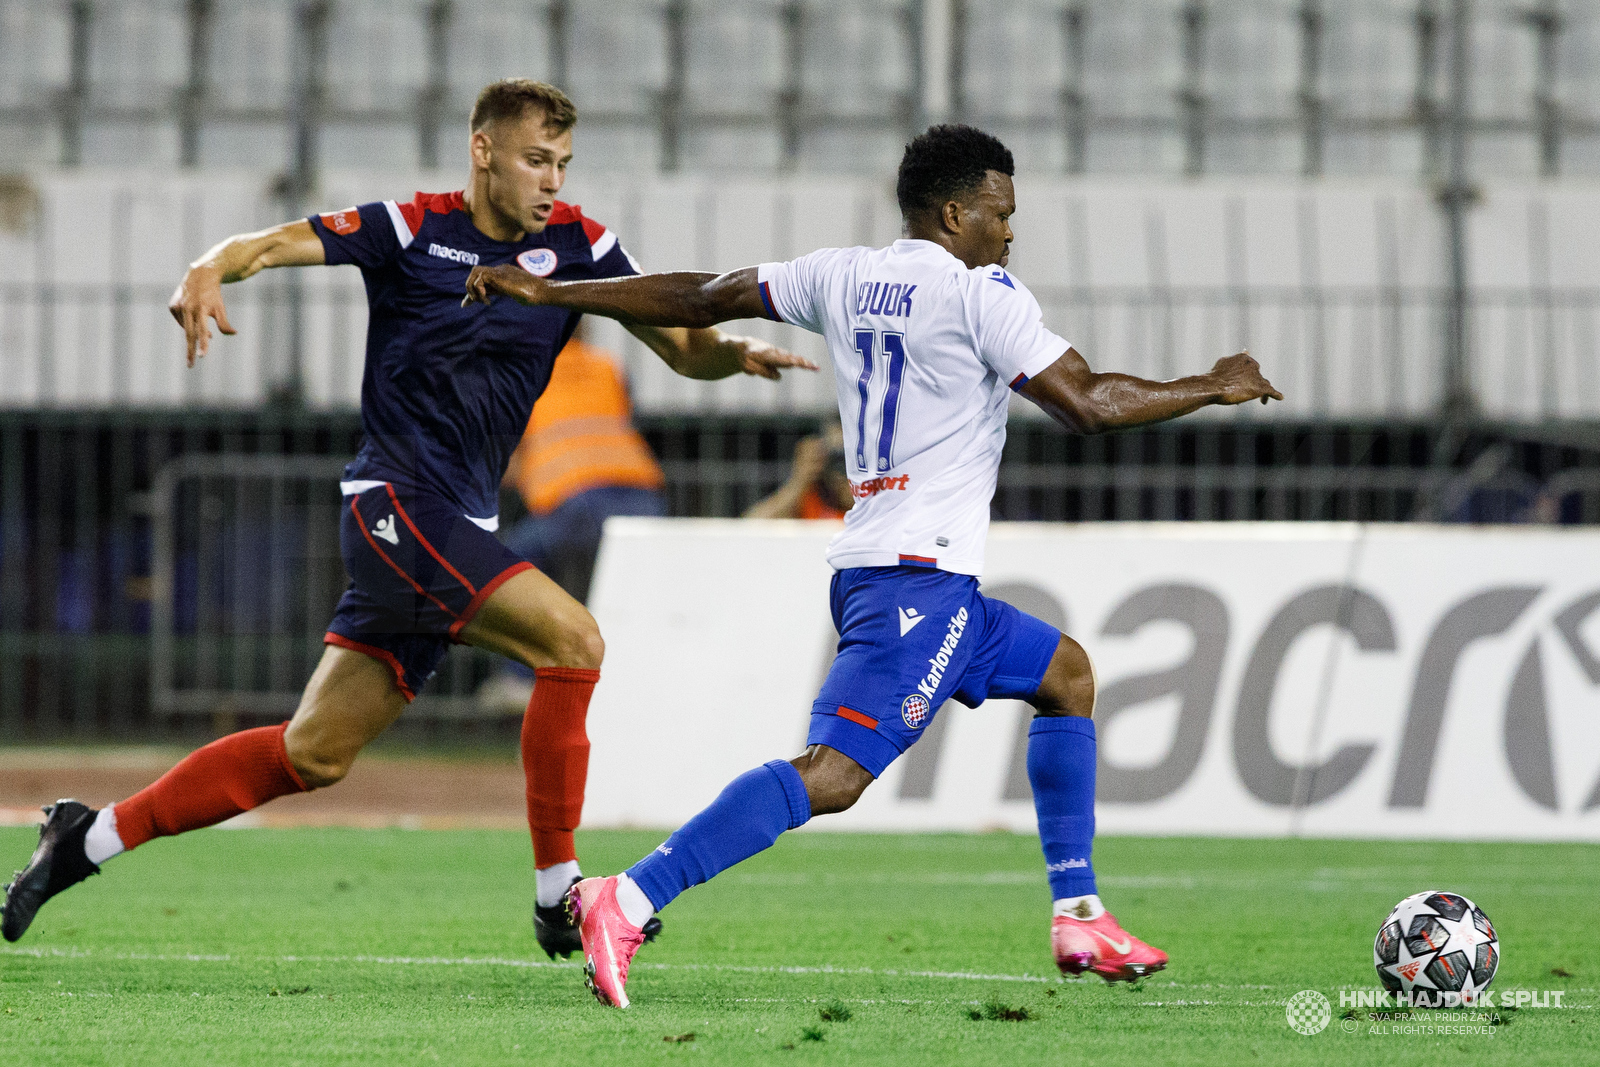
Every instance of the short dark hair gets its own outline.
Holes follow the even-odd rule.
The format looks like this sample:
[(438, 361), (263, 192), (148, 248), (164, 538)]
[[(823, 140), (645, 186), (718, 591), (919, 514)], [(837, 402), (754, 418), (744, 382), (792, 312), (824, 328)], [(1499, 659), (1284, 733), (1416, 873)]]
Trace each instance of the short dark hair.
[(577, 108), (561, 90), (550, 84), (523, 78), (505, 78), (485, 86), (478, 96), (471, 114), (470, 129), (474, 132), (493, 122), (503, 119), (520, 119), (528, 110), (536, 108), (544, 112), (546, 127), (560, 134), (574, 126), (577, 120)]
[(936, 209), (942, 204), (977, 187), (991, 170), (1010, 176), (1016, 173), (1012, 153), (995, 137), (969, 125), (944, 124), (930, 127), (906, 146), (898, 172), (896, 192), (901, 213), (907, 217)]

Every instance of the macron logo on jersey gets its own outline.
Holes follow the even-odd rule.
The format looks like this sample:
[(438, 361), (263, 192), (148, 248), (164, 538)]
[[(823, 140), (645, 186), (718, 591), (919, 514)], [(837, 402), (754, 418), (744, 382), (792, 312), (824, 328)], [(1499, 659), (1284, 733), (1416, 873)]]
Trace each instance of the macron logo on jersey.
[(856, 299), (856, 315), (910, 316), (912, 308), (912, 295), (917, 285), (911, 284), (872, 282), (861, 282)]
[(479, 262), (479, 256), (474, 253), (465, 252), (430, 242), (428, 249), (428, 255), (470, 265), (476, 266)]
[(1015, 289), (1015, 285), (1003, 269), (997, 267), (993, 267), (988, 275), (989, 279), (999, 282), (1010, 288)]

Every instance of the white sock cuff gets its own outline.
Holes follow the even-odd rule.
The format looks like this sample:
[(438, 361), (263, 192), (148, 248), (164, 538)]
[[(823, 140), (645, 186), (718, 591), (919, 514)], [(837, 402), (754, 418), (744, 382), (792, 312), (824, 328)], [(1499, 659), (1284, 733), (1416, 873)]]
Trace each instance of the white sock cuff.
[(1053, 917), (1065, 916), (1090, 922), (1104, 914), (1105, 909), (1096, 893), (1077, 897), (1056, 899), (1053, 903)]
[(88, 858), (92, 863), (99, 865), (123, 852), (125, 848), (117, 831), (115, 809), (113, 805), (109, 805), (98, 812), (85, 837), (85, 851)]
[(636, 927), (642, 928), (655, 912), (654, 906), (646, 894), (625, 872), (617, 876), (616, 898), (625, 918)]
[(561, 903), (574, 879), (582, 876), (577, 860), (560, 862), (544, 868), (536, 869), (536, 899), (539, 907), (552, 907)]

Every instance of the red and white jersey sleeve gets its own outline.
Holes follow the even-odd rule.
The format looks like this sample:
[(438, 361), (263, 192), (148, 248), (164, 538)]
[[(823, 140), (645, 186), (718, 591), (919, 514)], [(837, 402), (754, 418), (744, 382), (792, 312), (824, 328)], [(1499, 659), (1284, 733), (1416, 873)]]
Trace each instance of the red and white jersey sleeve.
[(937, 243), (903, 239), (886, 248), (823, 249), (789, 262), (761, 264), (757, 277), (768, 316), (824, 335), (833, 365), (849, 475), (856, 501), (827, 555), (835, 569), (865, 566), (921, 566), (974, 575), (981, 573), (991, 499), (996, 485), (1010, 391), (1064, 355), (1070, 344), (1044, 328), (1038, 303), (1023, 285), (999, 267), (970, 270)]

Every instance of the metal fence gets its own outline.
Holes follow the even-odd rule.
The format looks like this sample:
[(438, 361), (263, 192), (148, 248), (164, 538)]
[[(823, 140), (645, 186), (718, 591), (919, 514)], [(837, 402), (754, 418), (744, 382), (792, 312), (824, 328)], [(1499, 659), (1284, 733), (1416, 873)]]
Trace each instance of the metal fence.
[[(267, 410), (248, 412), (0, 413), (0, 737), (154, 737), (227, 728), (240, 721), (277, 721), (288, 714), (320, 651), (321, 635), (345, 580), (338, 552), (338, 470), (359, 442), (356, 416)], [(1391, 424), (1250, 427), (1196, 423), (1135, 433), (1081, 439), (1038, 424), (1013, 426), (992, 511), (1000, 519), (1065, 521), (1238, 519), (1600, 523), (1600, 431), (1580, 424), (1538, 432), (1514, 426)], [(818, 428), (814, 417), (644, 418), (641, 425), (667, 472), (671, 514), (736, 516), (786, 478), (795, 441)], [(506, 732), (506, 723), (479, 719), (471, 691), (493, 668), (493, 656), (459, 647), (404, 719), (415, 729), (454, 739), (473, 730)], [(501, 514), (510, 523), (521, 506), (508, 496)]]

